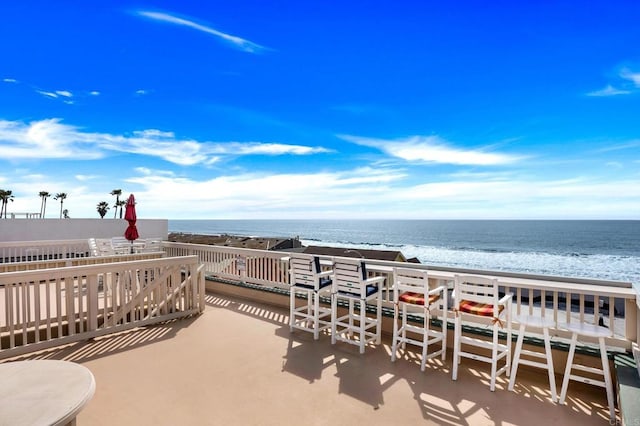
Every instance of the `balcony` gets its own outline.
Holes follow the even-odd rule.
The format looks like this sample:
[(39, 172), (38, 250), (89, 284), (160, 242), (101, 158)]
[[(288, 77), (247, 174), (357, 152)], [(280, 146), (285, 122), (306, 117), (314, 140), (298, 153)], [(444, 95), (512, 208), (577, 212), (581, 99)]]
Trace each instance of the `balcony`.
[[(382, 345), (370, 346), (362, 356), (354, 346), (342, 344), (331, 345), (328, 334), (316, 341), (306, 332), (289, 332), (286, 264), (281, 253), (181, 244), (163, 243), (166, 258), (115, 258), (106, 264), (80, 256), (76, 265), (76, 253), (84, 253), (85, 248), (73, 244), (73, 256), (55, 251), (54, 259), (69, 258), (62, 266), (40, 258), (34, 262), (17, 251), (10, 254), (33, 263), (23, 271), (3, 266), (12, 272), (0, 273), (0, 284), (23, 283), (44, 276), (46, 281), (69, 279), (72, 270), (78, 278), (70, 280), (86, 292), (66, 292), (50, 322), (63, 321), (68, 325), (37, 333), (34, 342), (33, 324), (43, 326), (46, 321), (32, 318), (22, 309), (23, 324), (7, 324), (8, 314), (0, 315), (1, 336), (0, 359), (59, 359), (80, 363), (92, 370), (98, 386), (94, 397), (78, 417), (79, 424), (288, 424), (301, 421), (312, 424), (411, 424), (420, 423), (455, 425), (486, 424), (606, 424), (610, 422), (604, 389), (571, 381), (566, 406), (552, 403), (546, 373), (520, 366), (514, 392), (508, 391), (505, 376), (498, 379), (496, 393), (488, 390), (489, 372), (486, 364), (463, 359), (457, 381), (451, 381), (451, 349), (445, 361), (430, 360), (424, 373), (420, 372), (420, 356), (410, 348), (395, 364), (390, 362), (390, 318), (386, 316)], [(634, 291), (622, 283), (568, 282), (523, 276), (503, 277), (506, 287), (516, 295), (514, 309), (554, 318), (581, 322), (601, 319), (612, 326), (608, 341), (612, 351), (628, 351), (637, 341), (637, 311)], [(173, 284), (183, 282), (178, 288), (161, 287), (136, 295), (127, 293), (139, 287), (143, 276), (170, 277)], [(561, 382), (566, 353), (566, 336), (559, 330), (553, 330), (558, 389)], [(51, 304), (56, 305), (55, 290), (65, 286), (52, 284), (40, 293), (51, 292)], [(394, 263), (372, 263), (385, 276)], [(29, 289), (22, 298), (10, 300), (33, 301), (37, 292)], [(580, 356), (598, 362), (586, 346)], [(204, 269), (207, 275), (205, 294), (199, 272)], [(174, 265), (177, 272), (166, 273), (159, 267)], [(0, 311), (7, 312), (8, 299), (0, 300)], [(441, 281), (452, 271), (440, 271)], [(12, 332), (16, 337), (12, 344), (8, 336)], [(70, 329), (77, 334), (61, 336)], [(572, 292), (562, 291), (571, 283)], [(389, 308), (388, 292), (384, 304)], [(149, 309), (154, 302), (159, 309)]]
[(343, 344), (331, 345), (329, 336), (324, 335), (316, 342), (309, 333), (288, 331), (288, 310), (261, 302), (209, 292), (205, 295), (206, 307), (201, 315), (86, 341), (25, 356), (18, 359), (59, 359), (81, 363), (93, 372), (97, 385), (96, 395), (78, 417), (79, 425), (134, 424), (138, 425), (267, 424), (278, 425), (302, 422), (309, 424), (442, 424), (451, 425), (508, 424), (529, 425), (608, 424), (607, 401), (603, 390), (578, 383), (571, 383), (567, 406), (551, 403), (546, 375), (524, 368), (519, 371), (515, 392), (507, 392), (504, 377), (498, 381), (496, 392), (489, 392), (487, 366), (464, 359), (456, 383), (451, 380), (450, 352), (445, 362), (430, 360), (424, 373), (420, 372), (419, 357), (413, 352), (391, 364), (389, 340), (360, 356), (356, 347)]

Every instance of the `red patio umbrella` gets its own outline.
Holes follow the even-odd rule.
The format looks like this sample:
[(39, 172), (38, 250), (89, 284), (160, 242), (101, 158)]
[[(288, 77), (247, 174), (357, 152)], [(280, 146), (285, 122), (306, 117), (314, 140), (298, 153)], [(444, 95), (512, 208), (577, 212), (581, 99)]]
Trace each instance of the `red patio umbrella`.
[(133, 252), (133, 241), (139, 238), (138, 229), (137, 231), (136, 223), (137, 217), (135, 207), (135, 198), (133, 194), (131, 194), (128, 199), (126, 205), (126, 209), (124, 218), (128, 221), (128, 226), (124, 234), (124, 236), (127, 240), (131, 241), (131, 252)]

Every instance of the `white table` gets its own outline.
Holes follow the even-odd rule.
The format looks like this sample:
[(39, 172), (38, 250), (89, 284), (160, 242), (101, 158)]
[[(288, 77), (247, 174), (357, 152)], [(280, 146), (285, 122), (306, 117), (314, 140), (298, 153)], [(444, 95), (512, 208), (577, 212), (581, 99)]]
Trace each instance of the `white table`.
[(95, 382), (93, 374), (86, 367), (72, 362), (51, 360), (36, 360), (32, 361), (7, 362), (0, 365), (0, 426), (41, 425), (75, 425), (75, 417), (92, 397), (95, 391)]

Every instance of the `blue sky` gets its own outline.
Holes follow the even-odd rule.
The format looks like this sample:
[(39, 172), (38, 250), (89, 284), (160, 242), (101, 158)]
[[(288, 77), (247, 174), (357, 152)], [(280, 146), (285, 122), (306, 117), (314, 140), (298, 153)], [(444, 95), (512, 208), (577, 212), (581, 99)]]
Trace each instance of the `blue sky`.
[[(72, 217), (98, 217), (95, 206), (102, 201), (113, 203), (112, 189), (136, 194), (139, 217), (179, 219), (337, 218), (494, 219), (640, 219), (640, 1), (551, 2), (288, 1), (60, 2), (24, 0), (0, 5), (0, 188), (14, 191), (8, 212), (39, 212), (41, 191), (68, 193), (64, 206)], [(59, 205), (49, 198), (46, 217), (59, 217)]]

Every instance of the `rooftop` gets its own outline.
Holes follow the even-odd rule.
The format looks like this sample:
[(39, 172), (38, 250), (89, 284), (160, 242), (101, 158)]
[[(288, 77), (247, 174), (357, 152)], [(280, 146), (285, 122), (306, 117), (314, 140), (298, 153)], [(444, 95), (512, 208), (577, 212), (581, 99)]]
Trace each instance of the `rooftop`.
[(19, 359), (61, 359), (83, 364), (93, 372), (97, 386), (95, 395), (78, 417), (79, 425), (135, 424), (140, 425), (204, 425), (208, 424), (275, 425), (302, 423), (313, 425), (392, 424), (438, 424), (453, 425), (502, 424), (535, 425), (608, 424), (608, 411), (604, 389), (573, 382), (569, 386), (568, 406), (557, 405), (551, 402), (546, 375), (523, 366), (519, 369), (515, 392), (508, 392), (505, 377), (499, 378), (496, 392), (490, 392), (488, 386), (488, 365), (463, 359), (457, 382), (451, 381), (451, 350), (444, 361), (430, 360), (424, 373), (419, 369), (419, 357), (411, 351), (393, 364), (390, 360), (389, 336), (383, 336), (383, 345), (368, 348), (363, 356), (355, 346), (341, 344), (331, 345), (329, 336), (323, 334), (317, 342), (309, 333), (288, 331), (288, 310), (276, 306), (216, 293), (206, 293), (206, 310), (201, 315), (82, 342), (25, 356)]

